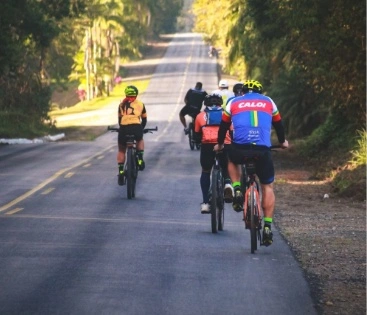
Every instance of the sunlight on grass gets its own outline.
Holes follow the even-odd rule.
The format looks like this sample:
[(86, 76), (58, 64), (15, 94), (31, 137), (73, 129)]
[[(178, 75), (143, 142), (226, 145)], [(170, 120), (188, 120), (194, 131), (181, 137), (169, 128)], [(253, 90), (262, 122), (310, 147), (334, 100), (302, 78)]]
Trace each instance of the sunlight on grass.
[(134, 81), (128, 82), (124, 82), (114, 87), (113, 91), (110, 94), (110, 96), (105, 96), (101, 97), (88, 101), (83, 101), (78, 103), (74, 106), (57, 110), (52, 110), (54, 111), (49, 112), (49, 116), (54, 119), (58, 117), (73, 114), (79, 113), (88, 112), (101, 109), (106, 106), (112, 103), (116, 103), (116, 107), (120, 100), (124, 97), (124, 90), (126, 86), (131, 84), (135, 85), (138, 89), (140, 95), (144, 92), (148, 86), (150, 80), (146, 79), (147, 80)]
[(366, 130), (361, 130), (357, 131), (357, 144), (355, 150), (351, 151), (352, 155), (353, 156), (351, 161), (350, 162), (353, 166), (366, 165), (367, 145), (367, 134)]

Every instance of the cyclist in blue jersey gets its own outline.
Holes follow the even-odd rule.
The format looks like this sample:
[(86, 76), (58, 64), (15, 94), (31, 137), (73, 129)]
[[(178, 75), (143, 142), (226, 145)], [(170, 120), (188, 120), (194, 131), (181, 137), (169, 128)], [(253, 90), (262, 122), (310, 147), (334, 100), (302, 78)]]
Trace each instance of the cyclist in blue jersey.
[(253, 80), (246, 80), (243, 85), (243, 91), (244, 95), (233, 98), (227, 105), (223, 113), (220, 127), (218, 133), (218, 143), (214, 149), (219, 150), (223, 149), (225, 136), (227, 131), (232, 123), (233, 133), (233, 140), (228, 152), (228, 169), (234, 190), (233, 209), (240, 213), (243, 209), (243, 198), (240, 180), (240, 165), (246, 156), (255, 154), (259, 157), (256, 162), (256, 173), (260, 181), (262, 192), (262, 205), (264, 212), (264, 222), (263, 239), (264, 245), (268, 246), (272, 244), (273, 240), (273, 235), (271, 229), (271, 225), (273, 217), (275, 204), (275, 197), (273, 189), (274, 175), (274, 167), (270, 152), (271, 142), (271, 129), (273, 125), (276, 132), (278, 140), (282, 148), (288, 148), (288, 142), (285, 138), (285, 133), (281, 117), (277, 107), (272, 99), (262, 94), (263, 89), (260, 82)]

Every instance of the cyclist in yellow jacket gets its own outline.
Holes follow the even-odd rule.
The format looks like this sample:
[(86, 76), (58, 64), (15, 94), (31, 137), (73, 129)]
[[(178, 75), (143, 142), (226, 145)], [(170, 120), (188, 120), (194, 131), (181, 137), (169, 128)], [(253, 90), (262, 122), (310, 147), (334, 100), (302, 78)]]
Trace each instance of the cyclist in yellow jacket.
[(118, 146), (117, 161), (119, 169), (118, 184), (123, 186), (124, 182), (124, 167), (126, 147), (126, 134), (135, 134), (136, 146), (138, 158), (138, 164), (139, 170), (144, 170), (145, 166), (145, 163), (143, 159), (144, 148), (143, 131), (147, 121), (147, 115), (144, 103), (137, 99), (138, 90), (134, 85), (130, 85), (125, 88), (125, 97), (118, 106), (118, 122), (120, 127), (118, 135)]

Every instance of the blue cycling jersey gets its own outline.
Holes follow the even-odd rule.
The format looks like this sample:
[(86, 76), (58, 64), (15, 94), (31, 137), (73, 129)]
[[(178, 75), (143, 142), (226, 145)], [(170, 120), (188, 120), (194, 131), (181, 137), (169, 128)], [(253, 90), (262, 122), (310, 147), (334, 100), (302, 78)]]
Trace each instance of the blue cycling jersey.
[(228, 122), (232, 120), (233, 130), (233, 142), (239, 144), (250, 144), (271, 147), (271, 134), (272, 122), (281, 120), (280, 115), (276, 105), (271, 98), (261, 94), (253, 92), (234, 98), (228, 102), (223, 115), (223, 120)]

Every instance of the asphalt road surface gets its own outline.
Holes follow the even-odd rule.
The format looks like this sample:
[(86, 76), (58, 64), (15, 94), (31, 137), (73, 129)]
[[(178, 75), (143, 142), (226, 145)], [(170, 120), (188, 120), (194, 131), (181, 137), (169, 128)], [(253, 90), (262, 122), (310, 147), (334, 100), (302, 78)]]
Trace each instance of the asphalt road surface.
[(200, 214), (201, 193), (199, 183), (200, 176), (199, 151), (191, 151), (178, 118), (185, 92), (199, 80), (209, 92), (217, 86), (216, 63), (206, 55), (208, 49), (199, 35), (187, 33), (175, 36), (142, 98), (146, 105), (148, 114), (148, 127), (158, 126), (158, 132), (145, 135), (145, 151), (146, 169), (139, 173), (136, 198), (128, 201), (125, 188), (117, 185), (116, 145), (117, 133), (107, 133), (93, 142), (65, 142), (0, 146), (0, 314), (126, 314), (130, 315), (159, 314), (260, 314), (285, 315), (316, 314), (307, 283), (300, 268), (279, 233), (274, 229), (274, 244), (268, 248), (262, 247), (254, 254), (250, 253), (250, 232), (246, 230), (239, 214), (226, 205), (224, 231), (211, 234), (210, 216)]

